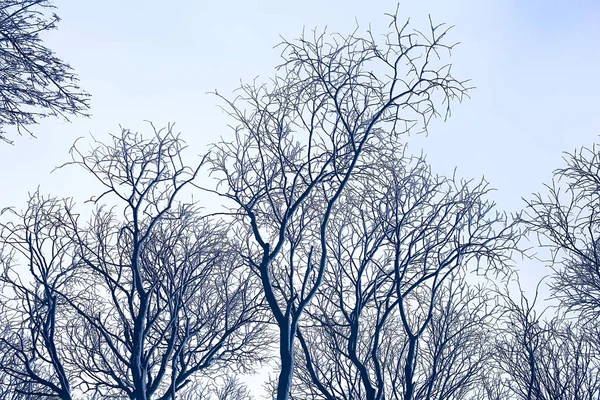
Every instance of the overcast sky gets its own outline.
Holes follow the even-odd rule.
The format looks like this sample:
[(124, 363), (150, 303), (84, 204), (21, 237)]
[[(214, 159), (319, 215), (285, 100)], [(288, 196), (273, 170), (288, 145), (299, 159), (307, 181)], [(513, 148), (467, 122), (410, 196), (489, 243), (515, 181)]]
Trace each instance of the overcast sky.
[[(172, 121), (190, 145), (189, 160), (206, 151), (207, 144), (229, 134), (227, 117), (217, 108), (217, 98), (206, 93), (215, 89), (228, 94), (241, 82), (257, 78), (266, 80), (273, 75), (279, 54), (273, 46), (279, 42), (279, 35), (293, 40), (305, 29), (328, 27), (329, 32), (350, 33), (357, 22), (383, 33), (388, 23), (384, 13), (395, 11), (395, 1), (191, 1), (56, 0), (57, 13), (62, 19), (58, 30), (45, 36), (46, 43), (79, 73), (82, 87), (92, 94), (92, 118), (77, 118), (71, 124), (51, 119), (33, 129), (39, 138), (17, 137), (14, 146), (0, 144), (0, 167), (3, 183), (0, 189), (0, 208), (8, 206), (23, 208), (28, 192), (40, 185), (42, 192), (58, 196), (73, 196), (81, 201), (93, 194), (85, 176), (70, 168), (50, 174), (52, 168), (68, 160), (68, 148), (77, 137), (92, 134), (99, 140), (119, 130), (119, 125), (143, 132), (150, 128), (143, 120), (150, 120), (160, 127)], [(423, 149), (435, 172), (450, 175), (455, 167), (462, 178), (486, 177), (497, 190), (493, 195), (501, 210), (517, 211), (524, 205), (520, 199), (542, 189), (542, 184), (550, 180), (552, 170), (562, 165), (562, 153), (600, 140), (600, 100), (600, 4), (597, 0), (429, 1), (402, 1), (400, 14), (422, 26), (430, 13), (434, 21), (455, 25), (449, 40), (461, 42), (452, 56), (455, 76), (470, 79), (476, 88), (463, 104), (455, 104), (451, 120), (433, 125), (428, 137), (408, 137), (409, 149), (417, 154)], [(527, 278), (545, 273), (541, 265), (529, 262)]]

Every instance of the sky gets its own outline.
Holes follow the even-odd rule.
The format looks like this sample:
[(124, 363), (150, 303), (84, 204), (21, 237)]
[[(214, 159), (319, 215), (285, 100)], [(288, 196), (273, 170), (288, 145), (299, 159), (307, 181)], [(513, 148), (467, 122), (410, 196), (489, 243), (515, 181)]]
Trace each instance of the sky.
[[(88, 140), (91, 132), (99, 141), (123, 127), (150, 133), (147, 119), (162, 127), (171, 121), (189, 144), (188, 161), (196, 161), (207, 149), (207, 145), (230, 133), (228, 117), (218, 108), (219, 100), (207, 92), (231, 93), (242, 81), (270, 79), (280, 59), (275, 45), (283, 38), (296, 39), (304, 29), (327, 28), (329, 32), (351, 33), (358, 22), (363, 27), (370, 25), (377, 31), (385, 31), (388, 21), (384, 14), (395, 11), (396, 1), (313, 0), (299, 1), (200, 1), (108, 0), (100, 1), (56, 0), (57, 13), (62, 19), (58, 30), (44, 35), (45, 43), (74, 68), (81, 80), (81, 86), (91, 94), (91, 118), (75, 118), (70, 123), (50, 119), (32, 128), (37, 137), (16, 137), (14, 147), (0, 143), (0, 167), (2, 178), (0, 209), (7, 206), (24, 207), (28, 192), (37, 189), (56, 196), (72, 196), (81, 201), (94, 193), (90, 179), (71, 167), (50, 173), (54, 167), (69, 160), (68, 149), (78, 136)], [(500, 210), (515, 212), (523, 207), (522, 197), (528, 198), (551, 180), (552, 171), (562, 165), (562, 153), (600, 141), (600, 100), (600, 2), (593, 0), (405, 0), (400, 3), (400, 15), (422, 27), (430, 13), (433, 21), (454, 25), (449, 40), (461, 42), (451, 56), (455, 76), (472, 80), (471, 98), (454, 105), (452, 117), (446, 122), (435, 121), (427, 137), (412, 135), (406, 139), (410, 152), (425, 153), (435, 172), (448, 175), (456, 168), (459, 177), (478, 179), (483, 175), (497, 191), (492, 195)], [(539, 263), (528, 262), (524, 275), (531, 280), (548, 272)]]
[[(14, 146), (0, 145), (0, 168), (5, 172), (0, 205), (22, 205), (28, 191), (40, 184), (43, 191), (76, 196), (85, 186), (70, 179), (72, 169), (49, 175), (53, 167), (67, 160), (69, 147), (77, 137), (91, 134), (100, 139), (122, 126), (143, 132), (149, 129), (146, 119), (161, 127), (172, 121), (190, 145), (193, 156), (205, 152), (208, 144), (229, 133), (228, 119), (218, 107), (218, 99), (207, 92), (231, 93), (241, 80), (270, 79), (279, 60), (278, 50), (273, 48), (282, 36), (293, 40), (305, 29), (326, 27), (331, 32), (350, 32), (358, 23), (384, 32), (388, 20), (383, 14), (395, 10), (395, 1), (231, 1), (227, 2), (205, 1), (112, 1), (94, 2), (56, 0), (57, 12), (62, 19), (58, 30), (47, 34), (44, 41), (78, 72), (82, 87), (92, 94), (92, 118), (76, 118), (70, 123), (50, 119), (33, 128), (38, 138), (17, 137)], [(428, 136), (406, 138), (410, 149), (417, 154), (422, 147), (435, 171), (447, 175), (456, 167), (460, 177), (486, 177), (498, 191), (495, 198), (503, 210), (516, 211), (523, 206), (521, 198), (542, 189), (542, 183), (550, 181), (551, 171), (562, 164), (560, 153), (594, 143), (600, 132), (600, 114), (597, 110), (600, 81), (596, 75), (600, 69), (600, 3), (593, 1), (423, 1), (401, 1), (400, 12), (419, 27), (430, 13), (434, 21), (455, 25), (449, 40), (461, 42), (452, 55), (453, 69), (457, 77), (472, 79), (471, 99), (455, 105), (450, 121), (434, 123)]]

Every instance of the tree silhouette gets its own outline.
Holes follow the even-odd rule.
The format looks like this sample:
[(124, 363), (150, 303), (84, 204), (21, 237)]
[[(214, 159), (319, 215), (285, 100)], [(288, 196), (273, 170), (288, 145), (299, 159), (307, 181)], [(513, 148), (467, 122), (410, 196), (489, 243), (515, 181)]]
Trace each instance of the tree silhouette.
[(278, 75), (268, 85), (248, 84), (242, 86), (236, 100), (225, 100), (225, 109), (235, 122), (234, 139), (217, 143), (211, 157), (212, 171), (222, 180), (217, 193), (235, 204), (241, 242), (248, 244), (245, 255), (252, 269), (260, 276), (264, 295), (278, 328), (280, 369), (277, 387), (277, 400), (284, 400), (289, 397), (294, 367), (295, 340), (302, 315), (319, 289), (327, 269), (331, 215), (353, 174), (363, 163), (364, 149), (380, 146), (376, 133), (385, 131), (387, 136), (396, 138), (407, 132), (425, 129), (433, 115), (449, 115), (451, 102), (462, 98), (466, 90), (465, 85), (450, 74), (450, 66), (440, 59), (441, 53), (450, 51), (453, 46), (445, 43), (448, 28), (431, 23), (428, 34), (412, 31), (393, 14), (391, 18), (390, 32), (379, 44), (371, 34), (330, 35), (315, 32), (296, 41), (285, 41), (281, 44), (282, 60)]
[[(226, 228), (200, 212), (198, 205), (177, 200), (179, 193), (195, 179), (202, 163), (193, 168), (184, 165), (181, 156), (184, 144), (170, 129), (154, 131), (150, 140), (124, 129), (110, 144), (97, 143), (88, 154), (73, 146), (73, 162), (89, 173), (106, 189), (92, 201), (98, 205), (87, 223), (82, 223), (71, 201), (45, 198), (36, 193), (32, 196), (25, 212), (16, 216), (22, 221), (2, 224), (1, 231), (4, 293), (12, 296), (4, 305), (3, 316), (10, 334), (0, 339), (8, 358), (1, 370), (15, 381), (15, 393), (69, 399), (86, 395), (92, 398), (172, 399), (200, 373), (224, 371), (231, 366), (246, 372), (266, 357), (258, 348), (267, 342), (260, 328), (262, 314), (255, 283), (238, 257), (239, 245), (228, 237)], [(114, 204), (110, 207), (101, 204), (110, 197)]]
[(475, 183), (460, 182), (433, 175), (423, 159), (407, 157), (391, 146), (378, 150), (372, 157), (369, 169), (361, 170), (349, 184), (332, 217), (328, 269), (315, 299), (298, 331), (303, 359), (299, 364), (294, 398), (337, 399), (467, 399), (481, 378), (480, 370), (488, 363), (491, 354), (485, 343), (490, 336), (499, 310), (489, 291), (467, 282), (466, 275), (479, 267), (481, 273), (508, 274), (512, 251), (516, 249), (519, 232), (506, 216), (493, 210), (493, 204), (485, 198), (489, 191), (485, 182)]

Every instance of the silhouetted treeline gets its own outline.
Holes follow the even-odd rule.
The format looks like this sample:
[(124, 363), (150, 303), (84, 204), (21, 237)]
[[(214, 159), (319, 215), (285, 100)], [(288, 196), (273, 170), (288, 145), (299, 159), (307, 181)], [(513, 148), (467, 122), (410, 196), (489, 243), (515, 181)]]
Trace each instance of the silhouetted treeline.
[[(489, 184), (483, 180), (464, 180), (436, 175), (423, 157), (411, 156), (405, 146), (406, 133), (427, 130), (432, 117), (448, 117), (451, 104), (467, 95), (469, 85), (450, 74), (448, 28), (431, 22), (428, 32), (415, 31), (396, 14), (391, 15), (390, 33), (379, 41), (369, 34), (331, 35), (320, 32), (282, 43), (282, 63), (270, 84), (243, 84), (234, 100), (218, 94), (234, 129), (196, 162), (186, 161), (186, 145), (171, 126), (142, 135), (125, 129), (103, 142), (75, 143), (65, 168), (81, 168), (99, 189), (88, 199), (66, 199), (34, 192), (22, 212), (5, 208), (0, 225), (1, 334), (0, 339), (0, 399), (251, 399), (251, 394), (239, 376), (275, 367), (266, 388), (274, 399), (364, 399), (591, 400), (600, 398), (600, 297), (599, 222), (600, 154), (594, 146), (568, 155), (547, 191), (528, 199), (521, 214), (509, 215), (497, 210)], [(537, 249), (550, 253), (551, 293), (557, 308), (544, 311), (539, 300), (519, 290), (517, 266)], [(223, 204), (219, 212), (203, 200), (209, 197)], [(540, 241), (525, 252), (525, 236)], [(88, 200), (93, 208), (79, 206)]]

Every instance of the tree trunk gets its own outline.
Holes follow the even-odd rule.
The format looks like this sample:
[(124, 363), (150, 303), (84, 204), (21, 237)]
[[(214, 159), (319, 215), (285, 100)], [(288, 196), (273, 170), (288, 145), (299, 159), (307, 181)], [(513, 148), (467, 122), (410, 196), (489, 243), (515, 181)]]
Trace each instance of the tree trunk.
[(280, 351), (281, 369), (278, 380), (277, 391), (277, 400), (288, 400), (291, 386), (294, 364), (293, 344), (294, 336), (290, 330), (290, 323), (289, 322), (280, 327)]
[(414, 370), (416, 354), (416, 350), (417, 338), (413, 336), (409, 338), (409, 345), (406, 363), (405, 366), (405, 371), (406, 391), (404, 396), (404, 400), (412, 400), (414, 393)]

